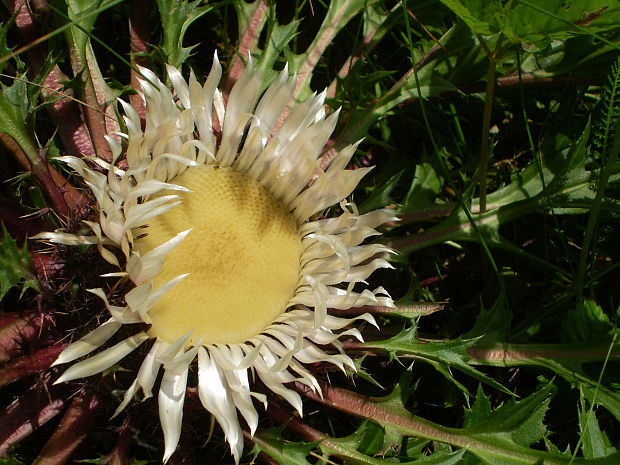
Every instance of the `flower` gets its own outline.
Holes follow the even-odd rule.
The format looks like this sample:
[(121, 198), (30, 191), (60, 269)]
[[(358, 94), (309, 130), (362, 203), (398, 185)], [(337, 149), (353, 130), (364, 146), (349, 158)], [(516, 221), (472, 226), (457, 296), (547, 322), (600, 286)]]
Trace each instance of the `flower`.
[[(383, 209), (360, 215), (353, 205), (341, 203), (343, 213), (336, 217), (311, 220), (316, 214), (346, 198), (370, 168), (344, 170), (358, 144), (351, 145), (336, 153), (326, 171), (320, 170), (319, 157), (336, 124), (338, 112), (325, 116), (323, 92), (295, 106), (281, 123), (277, 121), (290, 100), (295, 84), (286, 67), (262, 95), (263, 79), (250, 62), (225, 101), (218, 87), (222, 72), (216, 53), (206, 84), (200, 85), (192, 73), (186, 82), (177, 68), (167, 67), (174, 94), (150, 70), (143, 69), (142, 96), (147, 109), (144, 131), (136, 110), (121, 100), (126, 131), (108, 139), (116, 164), (67, 156), (58, 158), (73, 168), (90, 188), (98, 205), (99, 221), (84, 221), (92, 233), (85, 235), (55, 231), (37, 237), (65, 245), (96, 245), (102, 257), (120, 270), (103, 277), (130, 280), (135, 286), (124, 295), (124, 306), (113, 305), (102, 288), (88, 290), (102, 299), (111, 317), (63, 351), (54, 365), (71, 363), (101, 348), (125, 325), (146, 324), (150, 327), (71, 365), (55, 383), (92, 376), (114, 365), (148, 340), (155, 340), (117, 411), (123, 410), (139, 390), (149, 399), (161, 368), (163, 375), (158, 393), (159, 413), (165, 441), (164, 463), (173, 454), (180, 436), (188, 370), (198, 358), (198, 394), (203, 405), (220, 424), (237, 463), (244, 448), (238, 410), (254, 435), (259, 420), (253, 399), (266, 405), (266, 395), (252, 390), (249, 372), (302, 413), (301, 396), (285, 385), (297, 381), (320, 393), (319, 383), (305, 365), (320, 362), (356, 369), (338, 338), (350, 336), (363, 340), (358, 329), (344, 329), (357, 318), (375, 324), (368, 313), (349, 320), (328, 313), (326, 309), (345, 309), (367, 305), (393, 306), (392, 300), (383, 288), (358, 290), (376, 269), (391, 267), (383, 257), (392, 250), (381, 244), (361, 244), (383, 223), (396, 219), (390, 210)], [(319, 346), (332, 346), (332, 354)]]

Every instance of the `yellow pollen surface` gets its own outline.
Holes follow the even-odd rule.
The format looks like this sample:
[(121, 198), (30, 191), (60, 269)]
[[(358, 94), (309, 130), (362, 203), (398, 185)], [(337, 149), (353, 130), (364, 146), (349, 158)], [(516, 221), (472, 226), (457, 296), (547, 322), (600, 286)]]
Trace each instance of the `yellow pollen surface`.
[(256, 181), (229, 168), (202, 166), (189, 168), (170, 182), (187, 187), (192, 192), (182, 193), (183, 203), (150, 220), (146, 230), (147, 236), (136, 240), (136, 246), (142, 255), (183, 231), (193, 228), (180, 245), (166, 256), (163, 269), (154, 280), (154, 287), (158, 287), (175, 277), (185, 273), (191, 273), (160, 299), (149, 311), (153, 323), (147, 334), (172, 343), (187, 332), (194, 330), (185, 346), (196, 345), (201, 339), (203, 344), (243, 342), (260, 333), (284, 311), (297, 286), (300, 270), (301, 242), (296, 224), (289, 211)]

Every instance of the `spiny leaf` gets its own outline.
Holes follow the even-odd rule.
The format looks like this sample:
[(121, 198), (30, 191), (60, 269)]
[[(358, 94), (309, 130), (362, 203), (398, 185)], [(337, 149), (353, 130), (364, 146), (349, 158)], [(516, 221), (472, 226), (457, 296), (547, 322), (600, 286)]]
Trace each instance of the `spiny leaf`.
[(366, 355), (363, 356), (355, 359), (354, 358), (353, 362), (356, 368), (355, 375), (382, 389), (386, 389), (378, 383), (363, 367), (363, 363), (366, 357)]
[(509, 324), (512, 318), (512, 314), (506, 303), (505, 297), (501, 294), (490, 309), (486, 309), (481, 303), (481, 310), (472, 329), (464, 337), (471, 338), (482, 337), (486, 342), (504, 341), (508, 330)]
[(314, 70), (324, 52), (325, 48), (347, 24), (354, 17), (362, 10), (368, 8), (377, 2), (377, 0), (332, 0), (329, 5), (323, 21), (318, 31), (314, 40), (303, 54), (287, 54), (287, 58), (292, 71), (299, 73), (298, 83), (295, 98), (303, 99), (311, 94), (310, 85)]
[[(13, 48), (8, 46), (7, 40), (7, 35), (9, 31), (13, 26), (15, 17), (15, 15), (0, 25), (0, 56), (6, 56), (10, 54)], [(4, 61), (0, 65), (0, 72), (2, 72), (4, 68)]]
[[(530, 444), (543, 438), (546, 432), (542, 419), (548, 405), (548, 396), (551, 384), (520, 402), (508, 402), (489, 414), (487, 422), (479, 426), (463, 429), (448, 428), (414, 415), (404, 408), (391, 401), (385, 402), (384, 398), (368, 398), (340, 388), (328, 388), (324, 390), (324, 399), (317, 396), (310, 396), (315, 400), (326, 403), (347, 413), (377, 422), (386, 429), (390, 428), (402, 435), (428, 439), (467, 450), (485, 463), (496, 465), (516, 465), (544, 463), (555, 464), (585, 464), (584, 459), (578, 458), (573, 461), (570, 456), (528, 448), (522, 444)], [(620, 454), (605, 457), (605, 463), (613, 464)]]
[(472, 428), (484, 424), (492, 411), (489, 397), (485, 395), (481, 385), (478, 385), (478, 387), (475, 400), (471, 408), (465, 411), (464, 422), (464, 428)]
[[(363, 422), (360, 426), (352, 435), (342, 438), (326, 438), (320, 442), (319, 446), (325, 455), (338, 457), (345, 460), (345, 463), (357, 465), (387, 465), (397, 459), (391, 456), (392, 447), (386, 448), (386, 446), (398, 447), (401, 441), (394, 443), (389, 443), (389, 434), (385, 434), (381, 426), (371, 422)], [(420, 449), (416, 455), (407, 453), (406, 457), (415, 458), (415, 460), (397, 462), (403, 465), (452, 465), (458, 463), (464, 454), (464, 450), (454, 452), (448, 450), (438, 451), (429, 456), (423, 455)], [(403, 438), (399, 433), (398, 438)]]
[(2, 300), (8, 291), (22, 282), (22, 295), (28, 288), (38, 290), (38, 285), (32, 274), (29, 254), (25, 243), (21, 250), (17, 247), (17, 243), (9, 234), (4, 225), (2, 225), (2, 239), (0, 242), (0, 300)]
[(596, 416), (596, 412), (592, 405), (586, 399), (582, 391), (580, 398), (579, 423), (581, 432), (580, 439), (584, 457), (588, 459), (593, 459), (608, 456), (616, 452), (616, 448), (612, 446), (610, 441), (605, 432), (601, 430)]
[(344, 438), (335, 439), (339, 444), (357, 450), (363, 454), (372, 456), (383, 450), (384, 441), (383, 441), (385, 434), (382, 428), (375, 423), (364, 421), (354, 433)]
[[(574, 387), (579, 388), (587, 399), (592, 403), (606, 408), (614, 417), (620, 421), (620, 396), (617, 391), (593, 379), (585, 373), (582, 366), (586, 359), (568, 359), (556, 357), (549, 357), (539, 356), (528, 361), (529, 365), (544, 367), (552, 371), (563, 378)], [(604, 359), (605, 353), (604, 351), (601, 356), (601, 361)], [(589, 348), (583, 348), (584, 353), (588, 352)], [(601, 350), (594, 349), (597, 353)]]
[(189, 1), (185, 0), (181, 1), (173, 0), (156, 0), (162, 23), (163, 37), (161, 50), (166, 63), (178, 68), (185, 62), (190, 55), (194, 46), (187, 47), (183, 47), (183, 42), (184, 36), (188, 28), (191, 24), (214, 7), (210, 5), (199, 6), (200, 0)]
[[(539, 258), (530, 256), (519, 248), (511, 244), (500, 235), (500, 226), (521, 217), (538, 211), (565, 214), (583, 213), (593, 205), (595, 194), (591, 187), (598, 174), (585, 170), (585, 160), (591, 125), (587, 122), (565, 122), (565, 127), (543, 143), (543, 167), (541, 172), (534, 161), (508, 185), (487, 196), (487, 212), (474, 216), (477, 232), (473, 227), (464, 211), (457, 205), (442, 204), (442, 208), (451, 212), (441, 223), (421, 233), (387, 243), (404, 254), (447, 241), (480, 241), (480, 234), (488, 244), (512, 252), (518, 252), (524, 257), (539, 263), (547, 264)], [(607, 199), (603, 202), (604, 208), (620, 212), (620, 202), (613, 199)], [(615, 167), (609, 181), (618, 181), (620, 177), (619, 167)], [(476, 211), (478, 207), (478, 199), (472, 202), (471, 210)], [(575, 140), (573, 131), (579, 131), (579, 137)], [(421, 207), (419, 211), (424, 211), (428, 207)], [(415, 216), (413, 211), (409, 216)]]
[(371, 194), (368, 199), (358, 206), (360, 213), (366, 213), (384, 207), (394, 202), (390, 196), (391, 192), (395, 189), (404, 171), (400, 171), (392, 176), (384, 183), (374, 188), (373, 189)]
[[(480, 381), (506, 393), (511, 394), (509, 390), (496, 381), (477, 370), (466, 362), (469, 358), (467, 351), (477, 343), (478, 339), (444, 341), (424, 342), (416, 339), (413, 330), (410, 328), (389, 339), (382, 341), (365, 342), (364, 347), (383, 349), (394, 355), (409, 355), (415, 359), (422, 360), (432, 365), (452, 382), (456, 382), (449, 372), (450, 368), (454, 368)], [(461, 389), (466, 391), (465, 387), (457, 383)]]
[(269, 12), (270, 13), (267, 24), (267, 32), (265, 44), (262, 52), (256, 46), (255, 50), (258, 55), (258, 67), (262, 72), (265, 77), (265, 83), (269, 82), (274, 79), (277, 73), (273, 70), (275, 62), (298, 32), (299, 20), (292, 20), (287, 24), (279, 24), (275, 17), (275, 6), (271, 4)]
[(311, 465), (306, 458), (312, 450), (316, 448), (317, 443), (312, 442), (308, 443), (294, 443), (285, 441), (279, 438), (279, 427), (277, 431), (271, 430), (267, 431), (263, 431), (255, 435), (253, 439), (255, 446), (254, 452), (257, 453), (262, 451), (273, 458), (279, 463), (294, 465)]
[[(587, 383), (582, 380), (579, 384), (581, 390), (590, 403), (601, 406), (608, 410), (619, 422), (620, 420), (620, 396), (617, 390), (613, 390), (598, 383), (593, 382)], [(570, 374), (565, 374), (563, 377), (570, 380)]]
[[(620, 8), (617, 2), (605, 0), (537, 0), (533, 1), (514, 2), (514, 6), (507, 14), (507, 20), (503, 32), (515, 42), (533, 42), (540, 48), (547, 45), (554, 39), (563, 39), (576, 35), (592, 34), (616, 28), (620, 17)], [(536, 5), (537, 9), (532, 9), (531, 4)]]
[(550, 402), (549, 394), (553, 386), (549, 384), (520, 402), (510, 399), (488, 414), (487, 419), (483, 418), (486, 409), (484, 399), (475, 409), (477, 425), (465, 429), (468, 433), (474, 435), (483, 434), (511, 442), (517, 445), (527, 447), (542, 439), (547, 431), (543, 421)]

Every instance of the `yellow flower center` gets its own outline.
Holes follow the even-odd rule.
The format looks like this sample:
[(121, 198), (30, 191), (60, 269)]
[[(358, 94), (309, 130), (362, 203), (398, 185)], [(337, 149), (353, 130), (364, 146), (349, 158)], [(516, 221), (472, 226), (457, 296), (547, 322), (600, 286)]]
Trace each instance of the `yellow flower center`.
[(136, 241), (136, 246), (142, 255), (187, 229), (194, 228), (177, 247), (166, 256), (163, 269), (154, 280), (154, 285), (159, 286), (184, 273), (190, 274), (161, 298), (148, 313), (153, 323), (147, 334), (172, 343), (188, 331), (193, 331), (186, 345), (222, 343), (236, 343), (245, 341), (261, 332), (284, 311), (298, 284), (300, 268), (301, 242), (296, 223), (288, 210), (256, 181), (229, 168), (202, 166), (189, 168), (171, 182), (188, 188), (192, 192), (182, 193), (183, 203), (150, 220), (146, 230), (147, 236)]

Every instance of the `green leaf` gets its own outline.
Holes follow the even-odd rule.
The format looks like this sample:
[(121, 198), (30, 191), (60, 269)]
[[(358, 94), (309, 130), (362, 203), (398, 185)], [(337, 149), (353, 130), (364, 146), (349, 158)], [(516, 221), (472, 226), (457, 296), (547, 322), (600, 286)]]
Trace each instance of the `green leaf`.
[(583, 454), (586, 459), (594, 459), (608, 456), (616, 452), (616, 448), (612, 446), (611, 442), (604, 431), (601, 431), (596, 414), (595, 409), (586, 399), (583, 392), (581, 392), (579, 414), (579, 422), (581, 433), (580, 439), (582, 443), (582, 450)]
[[(82, 76), (87, 88), (86, 93), (93, 92), (100, 92), (107, 102), (116, 96), (106, 83), (99, 67), (90, 41), (95, 23), (100, 13), (117, 3), (115, 0), (65, 0), (67, 7), (67, 18), (75, 23), (67, 31), (67, 35), (74, 53), (72, 57), (73, 70), (76, 75), (86, 70)], [(89, 89), (92, 85), (94, 90)]]
[(516, 445), (527, 447), (542, 439), (546, 435), (547, 429), (543, 422), (550, 400), (549, 395), (553, 385), (549, 384), (542, 389), (520, 401), (510, 399), (488, 414), (486, 419), (481, 418), (485, 410), (484, 405), (479, 406), (476, 411), (478, 424), (467, 429), (468, 433), (472, 435), (483, 434), (510, 442)]
[(566, 38), (576, 34), (592, 34), (616, 28), (620, 20), (620, 8), (617, 3), (609, 0), (547, 0), (502, 2), (498, 0), (440, 0), (465, 22), (472, 31), (480, 35), (489, 35), (501, 32), (513, 42), (530, 44), (534, 43), (541, 49), (554, 39)]
[(431, 205), (441, 190), (444, 181), (436, 169), (429, 157), (425, 157), (422, 162), (416, 165), (414, 176), (408, 192), (403, 201), (403, 206), (399, 209), (403, 213), (407, 213), (416, 209), (423, 205)]
[(316, 448), (317, 443), (313, 442), (307, 443), (294, 443), (283, 440), (279, 438), (279, 433), (280, 429), (277, 431), (271, 430), (267, 431), (263, 431), (255, 435), (253, 439), (255, 446), (254, 452), (263, 452), (275, 459), (278, 463), (294, 465), (311, 465), (306, 458), (312, 450)]
[[(9, 47), (7, 41), (7, 35), (11, 28), (13, 27), (15, 18), (16, 15), (13, 15), (9, 20), (4, 22), (5, 23), (0, 24), (0, 57), (3, 57), (9, 55), (13, 49), (13, 47)], [(4, 69), (4, 62), (0, 62), (0, 74)]]
[[(401, 435), (394, 436), (399, 442), (390, 442), (390, 435), (385, 433), (381, 425), (372, 422), (364, 421), (352, 435), (342, 438), (333, 438), (327, 437), (320, 442), (319, 446), (324, 454), (330, 456), (335, 456), (344, 460), (346, 464), (365, 465), (386, 465), (392, 462), (389, 452), (398, 448), (402, 439)], [(458, 463), (464, 454), (464, 450), (453, 452), (449, 450), (438, 451), (429, 456), (420, 455), (416, 460), (397, 462), (403, 465), (454, 465)], [(378, 454), (384, 458), (377, 458)]]
[(441, 2), (449, 8), (458, 16), (477, 34), (484, 35), (488, 35), (499, 32), (503, 20), (504, 12), (501, 1), (497, 0), (441, 0)]
[[(0, 95), (0, 132), (4, 133), (12, 137), (26, 154), (33, 165), (40, 159), (39, 154), (34, 144), (31, 133), (26, 124), (26, 121), (32, 109), (29, 102), (27, 85), (22, 79), (16, 79), (11, 86), (2, 85)], [(24, 78), (26, 75), (20, 75), (19, 78)]]
[[(525, 2), (517, 2), (508, 14), (506, 24), (502, 31), (511, 39), (516, 42), (531, 42), (540, 47), (544, 47), (554, 39), (568, 38), (572, 35), (603, 32), (617, 27), (620, 22), (620, 7), (618, 2), (607, 0), (536, 0)], [(534, 4), (537, 8), (532, 8), (529, 3)]]
[(486, 309), (483, 305), (473, 327), (464, 337), (469, 338), (476, 338), (481, 337), (486, 342), (505, 341), (506, 337), (512, 317), (512, 313), (506, 303), (506, 298), (501, 294), (490, 309)]
[[(387, 243), (404, 255), (420, 249), (449, 241), (470, 241), (479, 242), (483, 238), (487, 244), (518, 254), (527, 259), (546, 266), (553, 266), (537, 257), (533, 256), (513, 245), (500, 236), (499, 230), (501, 226), (516, 219), (535, 212), (552, 212), (556, 214), (573, 214), (586, 212), (593, 204), (596, 193), (591, 188), (599, 173), (585, 170), (587, 147), (591, 127), (590, 123), (571, 118), (559, 120), (555, 125), (558, 132), (546, 139), (541, 148), (543, 158), (542, 169), (534, 161), (508, 185), (495, 191), (487, 197), (487, 213), (472, 215), (477, 228), (474, 228), (464, 210), (455, 204), (442, 204), (438, 209), (451, 212), (441, 223), (421, 233)], [(620, 212), (620, 201), (607, 198), (603, 203), (603, 208)], [(620, 180), (620, 166), (616, 166), (610, 180), (616, 181)], [(416, 217), (416, 212), (427, 212), (429, 207), (420, 207), (419, 211), (411, 211), (405, 218)], [(474, 199), (469, 210), (475, 212), (478, 208), (478, 200)], [(579, 137), (575, 140), (574, 133), (578, 133)]]
[(435, 452), (431, 455), (422, 457), (408, 463), (412, 465), (453, 465), (460, 464), (465, 453), (464, 449), (453, 452), (450, 452), (447, 448), (443, 449), (436, 447)]
[(490, 398), (485, 395), (481, 385), (479, 383), (474, 403), (469, 410), (466, 409), (463, 424), (464, 428), (471, 428), (482, 425), (486, 422), (492, 411), (490, 402)]
[(0, 458), (0, 465), (23, 465), (23, 462), (13, 457), (10, 457), (6, 458)]
[(474, 347), (478, 339), (444, 341), (424, 342), (416, 339), (414, 327), (405, 330), (388, 340), (368, 342), (363, 347), (374, 349), (383, 349), (396, 356), (407, 355), (413, 358), (430, 364), (466, 393), (466, 388), (455, 380), (449, 369), (454, 368), (480, 381), (506, 393), (511, 394), (509, 390), (496, 381), (466, 363), (469, 358), (467, 350)]
[(184, 36), (188, 28), (191, 24), (214, 7), (211, 5), (200, 6), (200, 0), (189, 1), (185, 0), (157, 0), (157, 5), (161, 18), (163, 34), (162, 45), (161, 49), (163, 53), (164, 62), (178, 68), (185, 62), (190, 55), (194, 46), (187, 47), (183, 47), (183, 42)]
[(378, 383), (363, 367), (363, 363), (367, 355), (362, 356), (357, 358), (353, 360), (356, 369), (355, 372), (355, 376), (359, 377), (380, 388), (381, 389), (386, 389)]
[(382, 208), (394, 202), (390, 195), (391, 193), (397, 186), (403, 171), (400, 171), (392, 176), (385, 182), (373, 188), (372, 192), (368, 198), (363, 203), (358, 206), (360, 213), (366, 213), (370, 211)]
[(258, 45), (255, 49), (257, 57), (258, 67), (265, 77), (265, 84), (272, 81), (278, 73), (273, 69), (275, 63), (292, 39), (296, 36), (300, 22), (299, 20), (293, 20), (284, 25), (278, 23), (275, 17), (275, 6), (270, 5), (270, 17), (268, 23), (266, 40), (263, 50), (259, 52)]
[(613, 331), (614, 327), (610, 321), (608, 316), (604, 313), (602, 308), (593, 301), (586, 300), (569, 311), (562, 322), (561, 333), (562, 339), (567, 342), (587, 342), (607, 336)]
[[(373, 456), (385, 450), (384, 445), (385, 432), (381, 426), (369, 421), (364, 421), (354, 433), (348, 436), (341, 438), (333, 438), (327, 444), (324, 440), (320, 445), (324, 452), (328, 452), (329, 446), (337, 444), (343, 449), (349, 451), (348, 457), (354, 456), (353, 450), (365, 455)], [(339, 455), (345, 455), (340, 451)]]
[(17, 286), (21, 283), (22, 287), (22, 294), (28, 289), (34, 289), (38, 291), (38, 285), (36, 280), (33, 276), (29, 253), (25, 242), (21, 250), (17, 246), (16, 242), (9, 234), (4, 225), (2, 225), (2, 239), (0, 242), (0, 300), (2, 300), (9, 290)]
[(620, 118), (620, 56), (614, 64), (609, 75), (609, 81), (600, 104), (600, 114), (594, 126), (593, 137), (598, 150), (603, 157), (608, 156), (611, 151), (615, 132)]
[[(550, 384), (520, 402), (510, 401), (489, 413), (484, 423), (464, 429), (450, 428), (442, 426), (412, 414), (391, 395), (386, 398), (368, 398), (343, 389), (335, 388), (326, 394), (331, 405), (356, 416), (377, 422), (386, 429), (392, 429), (404, 437), (409, 436), (429, 439), (435, 442), (435, 450), (451, 450), (446, 446), (441, 446), (441, 443), (461, 448), (481, 459), (485, 464), (500, 465), (508, 464), (515, 465), (547, 463), (557, 465), (574, 465), (587, 463), (583, 458), (575, 458), (557, 453), (528, 448), (524, 444), (531, 444), (545, 437), (546, 429), (542, 421), (548, 407)], [(618, 457), (617, 453), (598, 463), (613, 464)], [(480, 409), (482, 415), (485, 409)], [(469, 461), (465, 463), (477, 463)]]
[(613, 390), (589, 378), (574, 372), (565, 372), (561, 375), (566, 379), (574, 384), (578, 385), (580, 389), (591, 404), (600, 405), (606, 409), (620, 422), (620, 395), (617, 390)]

